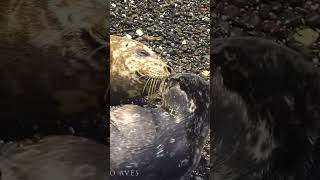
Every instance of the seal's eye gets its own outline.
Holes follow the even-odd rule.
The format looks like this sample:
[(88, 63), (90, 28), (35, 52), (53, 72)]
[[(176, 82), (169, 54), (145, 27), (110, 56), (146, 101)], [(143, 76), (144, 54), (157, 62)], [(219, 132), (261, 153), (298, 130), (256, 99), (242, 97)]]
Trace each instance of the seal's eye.
[(146, 51), (142, 49), (139, 49), (135, 52), (140, 56), (150, 56), (150, 54)]

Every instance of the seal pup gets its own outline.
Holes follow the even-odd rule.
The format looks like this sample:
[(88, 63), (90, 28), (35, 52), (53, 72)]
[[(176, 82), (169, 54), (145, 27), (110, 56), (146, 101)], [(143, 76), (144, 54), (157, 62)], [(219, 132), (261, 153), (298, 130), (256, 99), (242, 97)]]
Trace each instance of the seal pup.
[(111, 104), (120, 104), (120, 99), (125, 99), (144, 96), (146, 95), (151, 96), (156, 90), (162, 79), (166, 78), (172, 73), (172, 69), (167, 65), (162, 60), (159, 55), (158, 55), (145, 45), (135, 40), (127, 39), (129, 38), (112, 35), (110, 37), (110, 92), (111, 98), (110, 100)]
[(105, 1), (99, 0), (39, 0), (21, 1), (3, 0), (0, 4), (0, 60), (0, 112), (1, 125), (0, 130), (0, 137), (4, 139), (12, 139), (13, 132), (18, 132), (24, 137), (33, 134), (34, 126), (39, 126), (47, 132), (52, 131), (57, 124), (50, 120), (68, 120), (86, 118), (99, 112), (103, 112), (105, 103), (103, 99), (106, 89), (107, 76), (106, 71), (106, 57), (109, 41), (106, 33), (106, 22), (107, 13)]
[(209, 130), (209, 83), (199, 76), (192, 74), (176, 74), (168, 77), (160, 86), (160, 91), (162, 102), (161, 107), (153, 108), (143, 107), (135, 105), (125, 105), (117, 107), (112, 107), (110, 114), (110, 168), (113, 173), (112, 179), (140, 179), (138, 180), (151, 179), (167, 180), (174, 179), (183, 179), (189, 175), (196, 167), (199, 161), (201, 155), (201, 151), (207, 139)]
[(213, 61), (211, 62), (216, 71), (213, 75), (211, 83), (212, 113), (212, 136), (214, 140), (211, 145), (214, 150), (211, 155), (212, 161), (211, 175), (214, 180), (249, 180), (264, 179), (268, 180), (289, 179), (296, 180), (319, 179), (316, 174), (320, 170), (319, 157), (320, 152), (319, 145), (320, 95), (320, 72), (309, 62), (303, 56), (292, 50), (265, 39), (245, 37), (237, 38), (214, 39), (211, 45)]
[(29, 143), (14, 143), (0, 144), (0, 180), (48, 180), (52, 179), (67, 180), (89, 180), (96, 179), (107, 180), (107, 169), (108, 165), (107, 160), (107, 146), (95, 142), (95, 141), (80, 137), (72, 136), (51, 136), (39, 140), (39, 142)]

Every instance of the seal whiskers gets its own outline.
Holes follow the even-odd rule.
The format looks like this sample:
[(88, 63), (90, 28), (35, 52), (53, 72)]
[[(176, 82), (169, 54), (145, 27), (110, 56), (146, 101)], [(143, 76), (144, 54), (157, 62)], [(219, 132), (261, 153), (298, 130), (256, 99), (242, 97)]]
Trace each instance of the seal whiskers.
[(144, 86), (143, 91), (144, 93), (148, 84), (152, 78), (148, 78)]
[(151, 92), (148, 93), (148, 97), (152, 98), (152, 96), (154, 92), (156, 79), (154, 78), (152, 78), (152, 82), (149, 90)]
[(154, 82), (152, 91), (151, 96), (151, 98), (152, 100), (155, 95), (157, 90), (157, 86), (159, 81), (159, 79), (154, 79)]

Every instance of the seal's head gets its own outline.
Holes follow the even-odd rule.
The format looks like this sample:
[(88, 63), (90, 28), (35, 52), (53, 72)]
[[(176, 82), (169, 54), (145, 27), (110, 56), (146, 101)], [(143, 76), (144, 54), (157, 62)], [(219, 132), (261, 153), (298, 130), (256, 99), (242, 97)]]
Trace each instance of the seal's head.
[[(162, 99), (163, 107), (172, 111), (172, 109), (179, 108), (179, 112), (184, 113), (195, 113), (199, 114), (208, 109), (209, 105), (209, 87), (208, 82), (199, 76), (193, 74), (185, 73), (180, 74), (175, 74), (166, 79), (160, 86), (160, 91), (162, 95)], [(183, 112), (181, 111), (183, 108)]]
[(164, 63), (158, 55), (145, 45), (137, 41), (122, 37), (112, 35), (110, 38), (110, 73), (111, 93), (115, 92), (121, 94), (125, 97), (133, 97), (141, 95), (148, 93), (149, 95), (153, 93), (161, 80), (169, 76), (172, 71), (170, 67)]

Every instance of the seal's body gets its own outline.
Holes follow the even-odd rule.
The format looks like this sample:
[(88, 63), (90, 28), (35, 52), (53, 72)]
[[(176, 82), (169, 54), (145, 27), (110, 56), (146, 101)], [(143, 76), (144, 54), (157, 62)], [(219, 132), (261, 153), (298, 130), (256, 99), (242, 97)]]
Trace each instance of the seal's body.
[(166, 65), (158, 55), (145, 45), (135, 40), (128, 39), (128, 38), (111, 35), (110, 38), (110, 90), (111, 103), (115, 104), (121, 99), (132, 98), (149, 94), (150, 95), (155, 92), (161, 80), (169, 76), (171, 72), (171, 68)]
[[(112, 107), (111, 112), (110, 135), (110, 148), (111, 171), (115, 173), (110, 179), (162, 179), (182, 179), (195, 169), (199, 161), (201, 155), (201, 151), (206, 141), (209, 130), (209, 85), (205, 80), (198, 76), (190, 74), (177, 74), (171, 76), (160, 85), (160, 89), (163, 106), (156, 108), (147, 108), (134, 105), (125, 105), (118, 107)], [(126, 170), (132, 170), (135, 172), (129, 176), (120, 176)]]
[(320, 82), (320, 71), (294, 51), (263, 39), (247, 38), (230, 38), (212, 40), (213, 59), (212, 63), (217, 71), (213, 75), (211, 83), (212, 95), (212, 136), (214, 140), (211, 145), (214, 150), (211, 155), (213, 165), (211, 173), (214, 180), (231, 180), (280, 179), (302, 180), (307, 179), (319, 179), (316, 174), (319, 170), (319, 146)]
[(42, 139), (38, 142), (28, 144), (26, 143), (18, 143), (0, 144), (0, 180), (47, 180), (51, 179), (68, 180), (88, 180), (97, 179), (106, 180), (108, 175), (107, 169), (108, 165), (107, 146), (102, 145), (88, 139), (74, 136), (53, 136)]
[(6, 139), (15, 131), (25, 135), (31, 135), (32, 126), (47, 126), (50, 130), (54, 124), (50, 119), (62, 120), (69, 119), (76, 116), (80, 117), (86, 114), (93, 114), (103, 110), (103, 97), (106, 87), (106, 51), (108, 43), (104, 30), (106, 26), (104, 21), (107, 14), (104, 1), (94, 0), (87, 1), (83, 0), (74, 0), (66, 1), (62, 0), (26, 1), (12, 1), (6, 0), (0, 2), (0, 88), (0, 115), (2, 125), (0, 129), (0, 137)]

